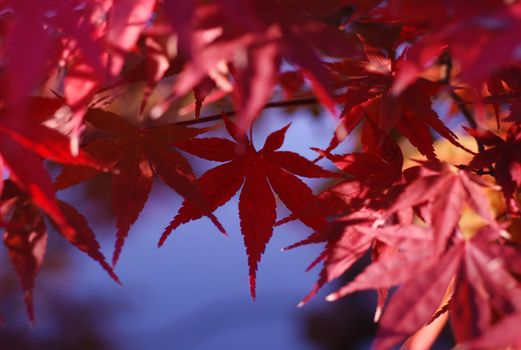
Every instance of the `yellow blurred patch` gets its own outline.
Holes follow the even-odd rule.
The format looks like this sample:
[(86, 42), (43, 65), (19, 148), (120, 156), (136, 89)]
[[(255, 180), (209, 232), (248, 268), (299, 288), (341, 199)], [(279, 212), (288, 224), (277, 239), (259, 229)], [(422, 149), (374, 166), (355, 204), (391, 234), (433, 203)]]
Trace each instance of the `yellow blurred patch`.
[[(462, 149), (454, 145), (445, 139), (441, 139), (434, 142), (434, 146), (435, 152), (440, 160), (453, 165), (468, 164), (473, 157), (473, 155)], [(417, 165), (418, 164), (412, 160), (426, 160), (426, 158), (418, 152), (416, 148), (405, 139), (400, 141), (400, 146), (404, 155), (404, 169)], [(477, 146), (475, 141), (471, 136), (463, 135), (464, 136), (458, 135), (460, 144), (472, 151), (477, 152)]]
[[(472, 160), (473, 155), (460, 148), (457, 147), (445, 139), (440, 139), (434, 143), (434, 148), (436, 153), (440, 160), (453, 165), (458, 165), (467, 164)], [(480, 229), (486, 225), (486, 221), (476, 213), (466, 205), (460, 219), (459, 225), (465, 239), (469, 239)], [(503, 197), (500, 192), (492, 188), (482, 188), (486, 193), (494, 216), (499, 217), (505, 212), (506, 206)], [(407, 141), (403, 140), (400, 144), (404, 153), (404, 168), (408, 168), (413, 166), (418, 165), (414, 160), (425, 160), (426, 158), (419, 153), (414, 146)], [(459, 142), (464, 146), (473, 151), (477, 152), (477, 146), (473, 137), (464, 135), (459, 137)], [(521, 243), (521, 220), (513, 220), (512, 230), (509, 229), (510, 234), (518, 238), (512, 238)], [(481, 178), (494, 185), (496, 180), (491, 176), (487, 175)]]
[(459, 222), (459, 226), (462, 233), (465, 239), (468, 240), (472, 238), (479, 230), (487, 225), (487, 221), (475, 212), (469, 207), (466, 204)]

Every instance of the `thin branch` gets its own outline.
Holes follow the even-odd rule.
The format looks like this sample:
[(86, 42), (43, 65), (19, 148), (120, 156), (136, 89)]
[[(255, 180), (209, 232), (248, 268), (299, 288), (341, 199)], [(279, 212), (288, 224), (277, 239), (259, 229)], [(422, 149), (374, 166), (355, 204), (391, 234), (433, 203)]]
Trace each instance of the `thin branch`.
[[(451, 91), (449, 95), (450, 95), (453, 100), (456, 104), (461, 113), (471, 128), (476, 129), (478, 128), (478, 125), (475, 120), (472, 114), (465, 104), (461, 97), (455, 92)], [(477, 147), (478, 147), (478, 151), (481, 152), (485, 150), (485, 146), (483, 144), (480, 140), (476, 139)]]
[(461, 97), (455, 92), (452, 90), (449, 94), (466, 120), (470, 127), (474, 129), (478, 128), (478, 125), (475, 120), (472, 114)]
[[(470, 169), (470, 171), (471, 171), (477, 175), (486, 175), (495, 176), (495, 172), (494, 169), (490, 168), (486, 169)], [(460, 165), (456, 165), (456, 167), (462, 170), (469, 170), (469, 169), (468, 165), (462, 164), (458, 164)]]
[[(458, 108), (461, 113), (471, 128), (475, 129), (478, 128), (478, 125), (469, 109), (467, 108), (466, 103), (454, 90), (450, 90), (449, 95)], [(440, 58), (439, 63), (445, 66), (445, 70), (443, 78), (440, 81), (440, 83), (448, 85), (450, 89), (450, 87), (453, 65), (452, 60), (449, 53), (446, 51)], [(485, 148), (483, 144), (478, 140), (476, 139), (477, 146), (479, 151), (482, 152)]]
[(439, 64), (445, 67), (443, 78), (439, 81), (441, 84), (450, 85), (450, 82), (452, 74), (453, 65), (452, 60), (448, 51), (445, 51), (441, 56), (439, 59)]
[[(307, 97), (309, 98), (304, 98), (272, 102), (268, 103), (264, 106), (264, 109), (290, 107), (294, 106), (315, 105), (319, 103), (318, 99), (315, 97)], [(216, 114), (196, 119), (187, 120), (174, 123), (174, 124), (179, 125), (191, 125), (210, 122), (220, 120), (222, 117), (222, 113), (218, 113)], [(237, 114), (237, 111), (233, 110), (224, 113), (228, 116), (232, 116)]]

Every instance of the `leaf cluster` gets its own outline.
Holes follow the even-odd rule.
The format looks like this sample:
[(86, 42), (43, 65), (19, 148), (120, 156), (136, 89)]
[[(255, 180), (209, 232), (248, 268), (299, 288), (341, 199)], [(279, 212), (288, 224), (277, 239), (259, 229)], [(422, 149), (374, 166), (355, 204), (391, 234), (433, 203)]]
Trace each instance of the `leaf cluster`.
[[(159, 239), (160, 247), (179, 225), (206, 217), (225, 235), (226, 230), (214, 213), (239, 192), (238, 217), (248, 259), (250, 294), (256, 297), (256, 278), (261, 258), (277, 226), (296, 219), (310, 228), (312, 234), (287, 249), (320, 242), (325, 247), (309, 268), (322, 264), (318, 281), (300, 305), (307, 303), (324, 285), (338, 278), (367, 255), (372, 261), (357, 277), (326, 298), (331, 301), (361, 290), (377, 291), (376, 321), (380, 322), (374, 349), (389, 349), (403, 342), (414, 343), (419, 334), (430, 333), (433, 340), (448, 322), (459, 346), (470, 349), (489, 349), (521, 345), (517, 326), (521, 318), (521, 237), (520, 226), (521, 146), (521, 5), (519, 1), (368, 0), (213, 0), (52, 0), (41, 2), (7, 0), (0, 2), (0, 167), (3, 173), (0, 200), (0, 224), (4, 229), (4, 243), (24, 291), (29, 318), (34, 320), (32, 291), (46, 251), (48, 221), (69, 242), (98, 262), (111, 278), (120, 283), (114, 269), (132, 227), (147, 202), (156, 176), (184, 200)], [(338, 121), (328, 147), (314, 148), (318, 157), (311, 161), (294, 152), (281, 150), (289, 125), (268, 135), (262, 148), (254, 146), (250, 132), (266, 108), (282, 108), (298, 117), (308, 106), (321, 106)], [(56, 192), (82, 183), (104, 172), (112, 177), (112, 207), (116, 222), (116, 236), (112, 264), (108, 264), (86, 218), (69, 204), (57, 199)], [(220, 163), (197, 177), (185, 154)], [(323, 189), (315, 194), (301, 178), (327, 178)], [(64, 166), (54, 181), (46, 169), (49, 161)], [(118, 105), (127, 94), (138, 103), (123, 113)], [(224, 125), (228, 137), (208, 137), (203, 134)], [(348, 137), (357, 146), (346, 153), (335, 151)], [(282, 204), (291, 212), (287, 218), (277, 218), (277, 207)], [(334, 163), (336, 171), (325, 170), (317, 161)]]

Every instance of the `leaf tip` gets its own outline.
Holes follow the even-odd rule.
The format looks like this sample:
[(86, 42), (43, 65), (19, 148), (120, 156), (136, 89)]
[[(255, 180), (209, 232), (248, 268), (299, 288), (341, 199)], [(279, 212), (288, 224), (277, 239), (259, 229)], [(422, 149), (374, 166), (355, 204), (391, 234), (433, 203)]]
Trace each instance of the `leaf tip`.
[(119, 260), (120, 255), (121, 251), (121, 246), (117, 246), (113, 254), (112, 259), (112, 268), (113, 270), (116, 266)]
[(165, 230), (161, 236), (158, 242), (157, 247), (160, 248), (163, 246), (166, 240), (167, 239), (171, 232), (171, 230)]
[(70, 141), (70, 151), (73, 156), (76, 157), (79, 155), (79, 136), (76, 136), (76, 135), (72, 137)]
[(335, 293), (333, 293), (326, 296), (325, 300), (329, 302), (332, 302), (337, 300), (338, 298), (337, 294)]
[(374, 323), (378, 323), (382, 315), (383, 309), (383, 307), (379, 305), (376, 309), (375, 312), (373, 320)]
[(24, 301), (26, 306), (26, 310), (30, 327), (34, 329), (36, 321), (35, 316), (33, 300), (32, 290), (26, 290), (24, 293)]
[(123, 286), (123, 284), (119, 278), (110, 266), (107, 266), (111, 269), (106, 271), (108, 272), (112, 280), (114, 280), (119, 286)]
[(220, 222), (217, 217), (213, 214), (209, 214), (208, 216), (213, 224), (214, 224), (219, 231), (221, 233), (225, 236), (228, 237), (228, 234), (226, 230), (222, 224)]
[(256, 301), (256, 276), (254, 275), (250, 275), (250, 294), (253, 301)]

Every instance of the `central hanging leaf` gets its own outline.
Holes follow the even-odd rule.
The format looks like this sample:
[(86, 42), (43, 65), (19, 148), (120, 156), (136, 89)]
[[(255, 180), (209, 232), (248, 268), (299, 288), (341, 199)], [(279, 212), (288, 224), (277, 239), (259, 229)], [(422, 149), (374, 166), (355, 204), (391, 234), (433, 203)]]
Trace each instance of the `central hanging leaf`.
[(338, 177), (338, 174), (325, 170), (296, 153), (278, 150), (282, 145), (289, 125), (269, 135), (262, 149), (256, 150), (244, 131), (231, 121), (224, 117), (226, 127), (233, 140), (214, 138), (191, 139), (179, 144), (178, 147), (201, 158), (225, 163), (209, 170), (201, 176), (199, 183), (207, 211), (203, 211), (189, 201), (185, 201), (176, 216), (165, 230), (159, 242), (161, 246), (170, 233), (180, 225), (209, 214), (227, 202), (242, 188), (239, 200), (239, 210), (240, 224), (248, 257), (251, 296), (255, 299), (256, 273), (259, 261), (272, 235), (276, 219), (276, 203), (273, 191), (290, 211), (305, 224), (315, 229), (322, 227), (326, 224), (326, 219), (320, 215), (310, 216), (306, 209), (318, 205), (318, 199), (307, 185), (296, 176), (319, 178)]

